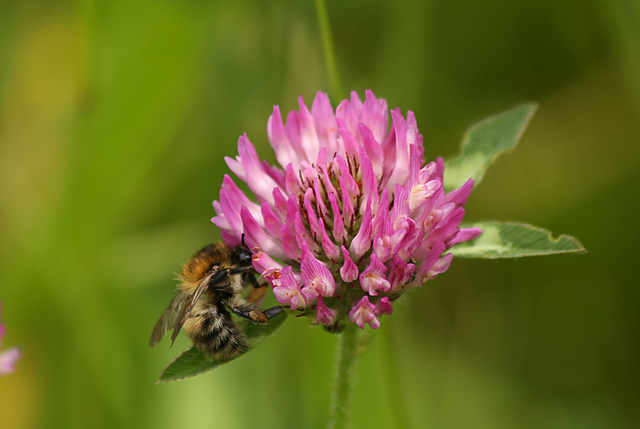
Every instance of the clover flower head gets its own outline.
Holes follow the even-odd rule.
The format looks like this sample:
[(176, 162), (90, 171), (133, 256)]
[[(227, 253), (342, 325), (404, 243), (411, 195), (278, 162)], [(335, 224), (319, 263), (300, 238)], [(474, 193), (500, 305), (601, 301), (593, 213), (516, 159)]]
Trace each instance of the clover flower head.
[[(12, 348), (0, 353), (0, 375), (6, 374), (10, 373), (14, 371), (15, 365), (20, 356), (20, 351), (16, 348)], [(0, 347), (5, 331), (5, 327), (0, 322)]]
[(453, 257), (447, 250), (457, 244), (477, 237), (482, 232), (477, 228), (459, 228), (465, 213), (464, 207), (474, 185), (471, 179), (458, 189), (445, 194), (443, 186), (444, 163), (440, 158), (425, 164), (423, 141), (414, 115), (410, 110), (405, 118), (399, 108), (389, 111), (386, 101), (378, 98), (369, 89), (363, 102), (354, 91), (349, 100), (343, 100), (334, 111), (326, 94), (318, 91), (310, 111), (300, 96), (299, 111), (291, 111), (284, 122), (279, 107), (275, 106), (267, 125), (267, 134), (280, 166), (273, 166), (259, 158), (254, 147), (245, 134), (239, 138), (237, 158), (226, 158), (229, 168), (243, 182), (247, 184), (253, 195), (247, 196), (227, 174), (224, 178), (219, 200), (212, 203), (217, 214), (211, 221), (220, 228), (223, 240), (231, 245), (240, 245), (243, 235), (246, 244), (254, 250), (253, 266), (273, 287), (274, 295), (279, 302), (312, 318), (319, 324), (331, 327), (348, 319), (362, 328), (366, 323), (376, 330), (380, 325), (378, 317), (393, 313), (392, 302), (408, 289), (422, 285), (447, 270)]

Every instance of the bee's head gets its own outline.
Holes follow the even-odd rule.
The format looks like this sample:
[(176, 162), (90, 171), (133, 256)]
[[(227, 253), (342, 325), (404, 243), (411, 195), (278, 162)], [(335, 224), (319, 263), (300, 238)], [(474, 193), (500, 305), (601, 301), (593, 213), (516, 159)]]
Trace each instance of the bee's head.
[(238, 263), (242, 266), (251, 266), (252, 264), (252, 254), (249, 248), (243, 245), (243, 246), (238, 247), (236, 253)]

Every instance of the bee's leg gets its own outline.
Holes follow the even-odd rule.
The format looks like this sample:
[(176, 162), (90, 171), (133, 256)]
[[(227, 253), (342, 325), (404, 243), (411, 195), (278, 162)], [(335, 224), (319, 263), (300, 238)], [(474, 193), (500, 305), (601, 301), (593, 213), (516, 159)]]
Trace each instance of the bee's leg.
[(267, 282), (261, 285), (256, 281), (252, 289), (248, 292), (246, 300), (252, 304), (259, 302), (263, 299), (268, 289), (267, 286)]
[(279, 314), (284, 311), (284, 307), (282, 306), (275, 306), (273, 307), (263, 311), (268, 320), (269, 319)]
[(232, 312), (240, 316), (254, 321), (260, 323), (266, 323), (269, 319), (282, 312), (285, 309), (281, 306), (276, 306), (266, 310), (264, 312), (258, 309), (249, 306), (243, 307), (228, 307)]
[[(249, 275), (247, 276), (248, 280), (254, 288), (258, 288), (262, 286), (260, 285), (259, 285), (255, 275)], [(266, 284), (265, 285), (266, 287)]]
[(245, 318), (261, 323), (266, 323), (268, 319), (262, 311), (251, 306), (239, 306), (235, 307), (228, 307), (231, 311), (241, 317)]
[(252, 287), (252, 288), (247, 294), (246, 299), (249, 303), (254, 304), (255, 307), (259, 307), (264, 299), (265, 295), (268, 290), (268, 282), (264, 279), (260, 283), (253, 274), (247, 274), (248, 280)]
[(241, 267), (237, 268), (229, 269), (226, 270), (229, 275), (240, 274), (247, 273), (253, 271), (253, 267), (252, 266), (248, 266), (246, 267)]

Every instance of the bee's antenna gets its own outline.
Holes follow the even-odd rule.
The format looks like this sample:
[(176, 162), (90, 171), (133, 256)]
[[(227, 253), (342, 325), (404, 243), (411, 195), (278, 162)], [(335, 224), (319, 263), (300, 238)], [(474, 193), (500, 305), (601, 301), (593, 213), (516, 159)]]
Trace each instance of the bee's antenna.
[(242, 233), (241, 238), (241, 243), (243, 247), (246, 247), (245, 239), (245, 235), (246, 234)]

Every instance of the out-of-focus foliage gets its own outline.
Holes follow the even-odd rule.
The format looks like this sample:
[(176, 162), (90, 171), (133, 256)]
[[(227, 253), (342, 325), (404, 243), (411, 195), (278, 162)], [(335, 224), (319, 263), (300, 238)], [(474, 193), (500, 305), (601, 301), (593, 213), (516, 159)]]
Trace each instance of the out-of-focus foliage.
[[(172, 350), (164, 342), (153, 350), (146, 345), (152, 326), (173, 295), (175, 269), (196, 249), (220, 237), (208, 220), (226, 167), (223, 156), (235, 156), (237, 137), (244, 131), (260, 150), (266, 145), (266, 120), (274, 103), (289, 111), (302, 93), (309, 101), (316, 90), (329, 90), (312, 1), (81, 1), (3, 0), (0, 17), (0, 288), (7, 345), (19, 344), (24, 353), (15, 373), (0, 380), (0, 428), (75, 428), (202, 427), (321, 428), (326, 426), (336, 338), (291, 317), (271, 339), (248, 355), (209, 374), (179, 383), (153, 384), (164, 364), (190, 344), (182, 334)], [(371, 87), (392, 106), (415, 111), (429, 157), (454, 155), (467, 125), (524, 101), (539, 101), (539, 109), (517, 148), (490, 168), (467, 206), (468, 219), (518, 220), (579, 237), (589, 254), (504, 261), (455, 260), (447, 275), (408, 296), (375, 336), (361, 362), (355, 394), (354, 427), (513, 428), (634, 428), (640, 419), (636, 404), (640, 398), (637, 270), (633, 262), (640, 249), (636, 205), (640, 184), (640, 8), (635, 1), (410, 1), (328, 2), (344, 88), (360, 91)]]

